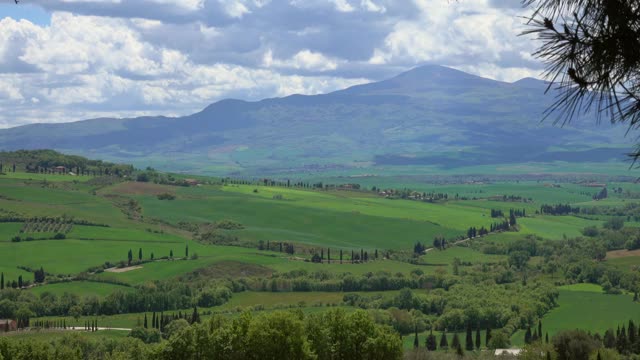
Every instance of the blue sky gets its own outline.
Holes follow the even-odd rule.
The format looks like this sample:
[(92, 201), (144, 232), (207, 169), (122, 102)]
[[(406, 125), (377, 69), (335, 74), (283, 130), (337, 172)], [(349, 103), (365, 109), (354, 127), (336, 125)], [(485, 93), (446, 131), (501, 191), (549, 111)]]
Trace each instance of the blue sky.
[(357, 84), (384, 79), (423, 64), (440, 64), (494, 79), (512, 81), (529, 76), (539, 76), (542, 66), (531, 56), (536, 44), (530, 39), (518, 36), (524, 27), (521, 16), (529, 13), (515, 0), (118, 0), (22, 0), (19, 5), (5, 0), (0, 9), (0, 128), (38, 122), (60, 122), (99, 117), (129, 117), (154, 114), (179, 115), (195, 112), (213, 102), (229, 97), (250, 100), (301, 93), (310, 94), (325, 93)]

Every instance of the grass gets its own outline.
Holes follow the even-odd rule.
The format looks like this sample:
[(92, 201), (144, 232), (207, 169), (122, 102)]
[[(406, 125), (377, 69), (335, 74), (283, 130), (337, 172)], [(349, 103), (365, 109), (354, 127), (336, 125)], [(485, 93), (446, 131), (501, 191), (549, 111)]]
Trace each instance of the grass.
[(572, 216), (539, 216), (531, 218), (522, 218), (517, 221), (521, 227), (520, 233), (525, 234), (535, 234), (544, 238), (555, 240), (562, 239), (564, 236), (569, 237), (575, 237), (582, 236), (580, 231), (586, 227), (591, 226), (596, 226), (600, 227), (602, 225), (602, 221), (597, 221), (584, 219)]
[[(550, 311), (542, 320), (544, 333), (548, 332), (550, 337), (562, 330), (569, 328), (577, 328), (602, 334), (609, 328), (615, 329), (620, 324), (626, 324), (629, 320), (640, 321), (640, 303), (633, 302), (631, 295), (611, 295), (598, 292), (596, 288), (582, 284), (573, 285), (568, 289), (560, 289), (559, 306)], [(512, 335), (512, 343), (519, 345), (523, 343), (525, 330), (521, 330)]]
[(8, 242), (12, 240), (10, 239), (19, 234), (19, 232), (23, 225), (22, 223), (0, 223), (0, 242)]
[(461, 246), (456, 246), (443, 251), (437, 250), (432, 250), (421, 257), (424, 262), (431, 264), (452, 264), (455, 258), (459, 259), (463, 262), (479, 263), (496, 262), (506, 259), (506, 256), (485, 254), (470, 248)]
[(115, 291), (131, 291), (133, 288), (113, 284), (84, 281), (78, 281), (74, 282), (67, 282), (50, 284), (34, 287), (27, 291), (39, 296), (46, 292), (53, 294), (59, 297), (66, 293), (82, 297), (89, 294), (99, 297), (105, 297)]

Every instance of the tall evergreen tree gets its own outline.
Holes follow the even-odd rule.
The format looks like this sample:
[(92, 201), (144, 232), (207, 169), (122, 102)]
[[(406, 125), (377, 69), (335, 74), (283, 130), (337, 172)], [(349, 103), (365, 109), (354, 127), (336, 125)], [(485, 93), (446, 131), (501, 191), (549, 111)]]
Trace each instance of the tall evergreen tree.
[(3, 290), (5, 285), (4, 277), (4, 273), (2, 273), (4, 272), (0, 273), (0, 290)]
[(455, 348), (456, 350), (456, 354), (458, 357), (462, 357), (464, 356), (464, 352), (460, 343), (458, 342)]
[(144, 321), (143, 325), (146, 330), (148, 327), (148, 323), (147, 314), (145, 313), (144, 317)]
[(198, 310), (196, 306), (194, 306), (194, 308), (192, 316), (192, 323), (199, 323), (200, 321), (200, 317), (198, 313)]
[(474, 347), (473, 337), (471, 324), (468, 324), (467, 327), (466, 332), (465, 345), (465, 349), (468, 351), (473, 351)]
[(143, 248), (139, 248), (139, 252), (138, 257), (141, 262), (143, 256), (142, 249)]
[(482, 346), (481, 341), (481, 335), (480, 326), (479, 323), (476, 329), (475, 340), (475, 345), (477, 350), (480, 350), (481, 346)]
[(489, 343), (491, 339), (491, 329), (489, 325), (488, 324), (486, 328), (485, 341), (485, 345), (488, 349), (489, 346)]
[(443, 332), (441, 336), (439, 347), (441, 349), (446, 350), (448, 347), (448, 340), (446, 334), (446, 332)]
[(189, 256), (189, 250), (188, 243), (185, 248), (185, 258), (188, 258)]
[(457, 349), (458, 346), (461, 346), (460, 340), (457, 332), (453, 335), (451, 346), (453, 349)]
[(331, 259), (330, 248), (328, 248), (327, 251), (327, 263), (329, 264), (331, 263)]
[(433, 351), (437, 350), (437, 342), (436, 337), (433, 333), (433, 331), (431, 328), (430, 333), (427, 337), (425, 345), (428, 351)]
[(542, 323), (540, 319), (539, 318), (538, 325), (538, 337), (541, 338), (542, 338), (542, 333), (543, 335), (542, 328)]
[(415, 328), (414, 346), (415, 349), (419, 348), (419, 340), (417, 326)]
[(341, 248), (339, 257), (340, 259), (340, 264), (342, 264), (343, 256), (343, 251)]
[(531, 344), (532, 340), (532, 336), (531, 327), (528, 327), (525, 334), (524, 339), (525, 344)]

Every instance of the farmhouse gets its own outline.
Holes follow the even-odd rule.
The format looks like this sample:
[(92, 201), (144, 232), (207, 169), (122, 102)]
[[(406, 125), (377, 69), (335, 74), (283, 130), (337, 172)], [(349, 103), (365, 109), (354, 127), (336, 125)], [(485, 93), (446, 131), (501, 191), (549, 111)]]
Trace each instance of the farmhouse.
[(52, 171), (58, 173), (66, 173), (66, 168), (63, 166), (57, 166), (53, 168), (52, 167)]
[(199, 184), (198, 180), (194, 179), (185, 179), (184, 182), (190, 186), (197, 186)]
[(522, 351), (522, 349), (496, 349), (494, 355), (498, 356), (503, 355), (509, 355), (518, 356)]
[(7, 319), (0, 319), (0, 332), (4, 332), (15, 331), (17, 330), (17, 324), (15, 320)]

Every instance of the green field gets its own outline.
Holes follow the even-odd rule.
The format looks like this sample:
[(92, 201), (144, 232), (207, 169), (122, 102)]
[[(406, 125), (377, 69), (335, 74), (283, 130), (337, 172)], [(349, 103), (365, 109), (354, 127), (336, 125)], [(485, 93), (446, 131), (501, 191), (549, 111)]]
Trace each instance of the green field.
[(111, 284), (85, 281), (76, 281), (72, 282), (66, 282), (42, 285), (31, 288), (28, 291), (39, 296), (46, 292), (60, 297), (66, 293), (79, 296), (94, 295), (100, 297), (104, 297), (115, 291), (131, 291), (131, 288), (123, 286)]
[[(614, 195), (601, 203), (590, 200), (593, 189), (567, 183), (555, 188), (540, 181), (468, 184), (427, 184), (409, 178), (426, 191), (447, 193), (450, 199), (433, 203), (407, 200), (392, 200), (367, 191), (317, 190), (256, 185), (225, 185), (205, 184), (187, 187), (131, 182), (123, 182), (112, 185), (95, 185), (90, 179), (55, 176), (51, 179), (17, 174), (0, 178), (0, 216), (17, 216), (32, 224), (40, 217), (62, 217), (86, 224), (66, 227), (64, 239), (53, 240), (51, 231), (21, 233), (24, 221), (0, 222), (0, 270), (8, 281), (18, 279), (33, 281), (34, 274), (22, 268), (45, 269), (49, 277), (95, 280), (50, 283), (25, 290), (39, 297), (47, 293), (62, 298), (85, 299), (88, 295), (103, 299), (117, 291), (133, 295), (139, 289), (157, 286), (160, 282), (201, 271), (212, 271), (209, 276), (217, 281), (248, 281), (286, 275), (303, 269), (311, 277), (326, 274), (337, 277), (350, 275), (363, 279), (383, 274), (388, 280), (417, 278), (418, 273), (430, 278), (422, 285), (412, 285), (414, 294), (427, 298), (443, 296), (471, 276), (482, 278), (484, 272), (501, 271), (511, 272), (513, 287), (523, 281), (516, 269), (510, 266), (506, 249), (529, 235), (535, 235), (549, 241), (580, 236), (583, 228), (590, 226), (601, 228), (607, 217), (548, 216), (535, 214), (541, 205), (564, 202), (584, 206), (623, 206), (628, 200)], [(640, 304), (632, 303), (629, 295), (606, 295), (598, 285), (576, 284), (560, 287), (559, 305), (543, 317), (544, 328), (551, 335), (562, 329), (578, 327), (600, 332), (640, 315)], [(243, 310), (266, 311), (293, 308), (312, 313), (331, 307), (355, 308), (343, 305), (344, 291), (269, 292), (263, 289), (235, 292), (224, 305), (201, 309), (205, 320), (211, 312), (235, 317)], [(469, 227), (487, 227), (500, 220), (491, 218), (490, 209), (499, 209), (506, 213), (512, 208), (525, 209), (528, 216), (518, 219), (519, 231), (501, 232), (453, 245), (458, 239), (465, 238)], [(189, 226), (231, 220), (242, 225), (242, 229), (222, 231), (237, 238), (239, 246), (210, 245), (197, 241), (198, 235), (187, 231)], [(121, 313), (117, 315), (83, 316), (76, 320), (69, 316), (50, 316), (43, 319), (65, 319), (68, 325), (83, 325), (86, 320), (98, 319), (100, 326), (132, 328), (140, 324), (145, 313)], [(420, 256), (412, 254), (413, 245), (419, 241), (430, 247), (435, 236), (445, 236), (450, 246), (445, 250), (431, 250)], [(258, 250), (258, 241), (291, 243), (305, 251), (291, 255), (284, 252)], [(448, 285), (453, 288), (428, 290), (436, 277), (454, 277), (451, 265), (456, 258), (461, 261), (460, 275)], [(607, 258), (603, 263), (624, 271), (633, 270), (638, 257)], [(143, 263), (136, 268), (118, 272), (102, 269), (125, 263), (130, 249), (135, 262), (141, 249)], [(357, 264), (347, 259), (361, 250), (381, 254), (379, 259)], [(310, 263), (311, 253), (331, 250), (332, 263)], [(533, 274), (546, 266), (546, 258), (539, 254), (527, 261)], [(533, 199), (526, 202), (494, 201), (486, 198), (500, 195), (515, 195)], [(396, 297), (400, 290), (360, 292), (364, 296), (380, 295), (387, 301)], [(505, 255), (486, 254), (481, 251), (484, 242), (496, 244)], [(426, 324), (436, 324), (441, 320), (433, 311), (421, 318)], [(537, 281), (553, 281), (558, 274), (535, 274)], [(33, 337), (62, 336), (58, 331), (29, 334)], [(518, 331), (511, 337), (514, 344), (522, 343), (523, 331)], [(412, 348), (413, 335), (404, 335), (404, 348)], [(174, 194), (175, 200), (159, 200), (158, 193)], [(496, 276), (480, 279), (488, 286), (495, 286)], [(342, 265), (337, 259), (340, 249), (346, 253)], [(639, 186), (624, 183), (620, 186), (637, 191)], [(127, 333), (103, 332), (104, 336), (122, 336)], [(19, 242), (10, 241), (15, 235), (24, 239)], [(420, 341), (422, 346), (427, 333), (421, 332)], [(462, 299), (455, 299), (446, 305), (457, 304)], [(384, 257), (389, 250), (394, 261)], [(457, 201), (454, 194), (468, 199)], [(25, 241), (28, 235), (36, 240)]]
[[(569, 328), (578, 328), (602, 334), (608, 329), (615, 329), (620, 325), (627, 324), (629, 320), (640, 321), (640, 303), (632, 302), (632, 295), (610, 295), (602, 293), (602, 289), (598, 286), (586, 284), (579, 284), (560, 288), (559, 306), (544, 316), (542, 320), (543, 324), (543, 332), (548, 332), (550, 337), (559, 331)], [(524, 340), (524, 329), (513, 334), (512, 343), (517, 344), (522, 344)]]

